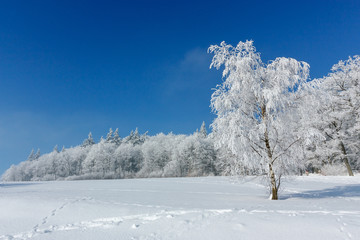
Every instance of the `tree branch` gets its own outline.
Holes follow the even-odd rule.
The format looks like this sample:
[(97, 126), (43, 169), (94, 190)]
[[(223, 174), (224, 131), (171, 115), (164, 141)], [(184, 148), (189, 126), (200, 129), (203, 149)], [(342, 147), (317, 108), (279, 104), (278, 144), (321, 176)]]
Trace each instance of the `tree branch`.
[(292, 143), (284, 150), (283, 151), (282, 153), (277, 156), (273, 159), (272, 164), (274, 163), (276, 159), (285, 154), (288, 149), (297, 142), (300, 141), (300, 138), (296, 140)]

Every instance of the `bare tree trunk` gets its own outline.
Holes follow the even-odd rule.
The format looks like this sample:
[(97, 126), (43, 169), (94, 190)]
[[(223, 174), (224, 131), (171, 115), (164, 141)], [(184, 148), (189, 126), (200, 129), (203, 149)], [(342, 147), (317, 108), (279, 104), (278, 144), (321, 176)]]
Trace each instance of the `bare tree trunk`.
[(278, 188), (276, 182), (275, 174), (272, 168), (272, 166), (273, 165), (269, 164), (269, 170), (271, 186), (271, 190), (272, 196), (271, 200), (278, 200)]
[(273, 158), (269, 141), (268, 133), (266, 129), (265, 134), (265, 143), (269, 160), (269, 171), (271, 187), (272, 199), (270, 200), (278, 200), (278, 188), (276, 182), (276, 178), (275, 174), (273, 170)]
[(351, 167), (349, 163), (348, 156), (347, 158), (347, 153), (344, 145), (342, 141), (340, 141), (340, 147), (343, 154), (344, 155), (343, 160), (347, 169), (349, 176), (354, 176), (353, 172), (352, 171)]
[[(273, 158), (270, 143), (268, 133), (267, 126), (266, 126), (264, 136), (265, 142), (269, 163), (269, 174), (271, 186), (271, 190), (272, 196), (271, 200), (278, 200), (278, 188), (276, 182), (276, 178), (275, 174), (273, 170)], [(265, 126), (266, 124), (266, 107), (264, 106), (262, 106), (262, 113), (263, 121), (265, 122)]]

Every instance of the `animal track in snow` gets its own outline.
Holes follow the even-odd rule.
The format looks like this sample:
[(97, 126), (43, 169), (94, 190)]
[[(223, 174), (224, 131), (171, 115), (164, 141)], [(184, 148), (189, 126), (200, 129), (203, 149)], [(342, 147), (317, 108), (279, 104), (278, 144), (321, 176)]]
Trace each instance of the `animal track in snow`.
[[(17, 234), (14, 235), (0, 236), (0, 239), (28, 239), (38, 235), (47, 234), (57, 231), (68, 231), (81, 229), (84, 230), (91, 228), (111, 228), (116, 227), (126, 221), (133, 221), (140, 222), (144, 224), (161, 219), (168, 219), (175, 218), (179, 216), (190, 214), (201, 214), (206, 213), (206, 217), (215, 216), (232, 212), (234, 211), (230, 209), (216, 209), (194, 210), (177, 210), (171, 211), (161, 210), (160, 212), (152, 214), (146, 214), (130, 215), (118, 217), (102, 218), (95, 219), (90, 221), (83, 221), (61, 225), (51, 225), (46, 227), (45, 225), (50, 217), (56, 216), (60, 210), (67, 206), (68, 204), (72, 204), (84, 200), (89, 200), (89, 198), (83, 198), (72, 201), (67, 202), (62, 205), (58, 208), (54, 209), (49, 216), (43, 218), (41, 224), (35, 225), (31, 231)], [(142, 225), (139, 223), (135, 223), (131, 225), (131, 228), (136, 229)], [(190, 224), (193, 222), (190, 220), (185, 220), (186, 224)]]
[[(48, 222), (49, 218), (55, 217), (58, 213), (60, 211), (70, 204), (74, 204), (81, 201), (85, 201), (92, 200), (92, 198), (88, 197), (85, 197), (81, 198), (69, 201), (66, 202), (59, 207), (52, 210), (49, 215), (42, 218), (41, 222), (37, 224), (33, 227), (31, 231), (25, 233), (21, 233), (13, 235), (4, 235), (0, 236), (0, 239), (8, 240), (17, 239), (28, 239), (40, 234), (50, 233), (51, 232), (58, 229), (56, 226), (49, 226), (48, 228), (44, 228), (44, 227)], [(70, 230), (71, 228), (71, 224), (69, 225), (63, 226), (59, 228), (60, 230), (62, 228), (66, 230)]]
[(339, 231), (345, 234), (347, 238), (348, 239), (352, 239), (352, 236), (350, 232), (346, 230), (347, 223), (343, 222), (343, 216), (338, 216), (336, 219), (337, 222), (340, 223)]

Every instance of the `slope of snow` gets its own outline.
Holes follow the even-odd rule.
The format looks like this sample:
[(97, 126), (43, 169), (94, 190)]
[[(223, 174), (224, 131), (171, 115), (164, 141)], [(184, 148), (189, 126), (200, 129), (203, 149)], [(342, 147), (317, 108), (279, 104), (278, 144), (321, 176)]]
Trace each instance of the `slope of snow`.
[(280, 193), (281, 201), (270, 201), (265, 188), (260, 179), (252, 177), (238, 180), (222, 177), (112, 180), (14, 183), (0, 183), (0, 239), (208, 239), (275, 239), (279, 240), (296, 239), (360, 239), (360, 176), (348, 177), (303, 176), (294, 178), (284, 183), (285, 190)]

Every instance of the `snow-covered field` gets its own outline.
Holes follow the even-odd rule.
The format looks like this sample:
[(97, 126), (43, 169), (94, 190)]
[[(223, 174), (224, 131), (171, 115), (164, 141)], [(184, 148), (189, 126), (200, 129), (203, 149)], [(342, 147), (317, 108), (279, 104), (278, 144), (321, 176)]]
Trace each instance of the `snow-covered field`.
[(275, 239), (279, 240), (298, 239), (360, 239), (360, 176), (348, 177), (305, 176), (295, 178), (284, 183), (285, 188), (280, 194), (282, 200), (276, 201), (268, 200), (267, 192), (259, 179), (253, 177), (235, 181), (230, 178), (221, 177), (111, 180), (13, 183), (0, 183), (0, 239), (155, 239)]

